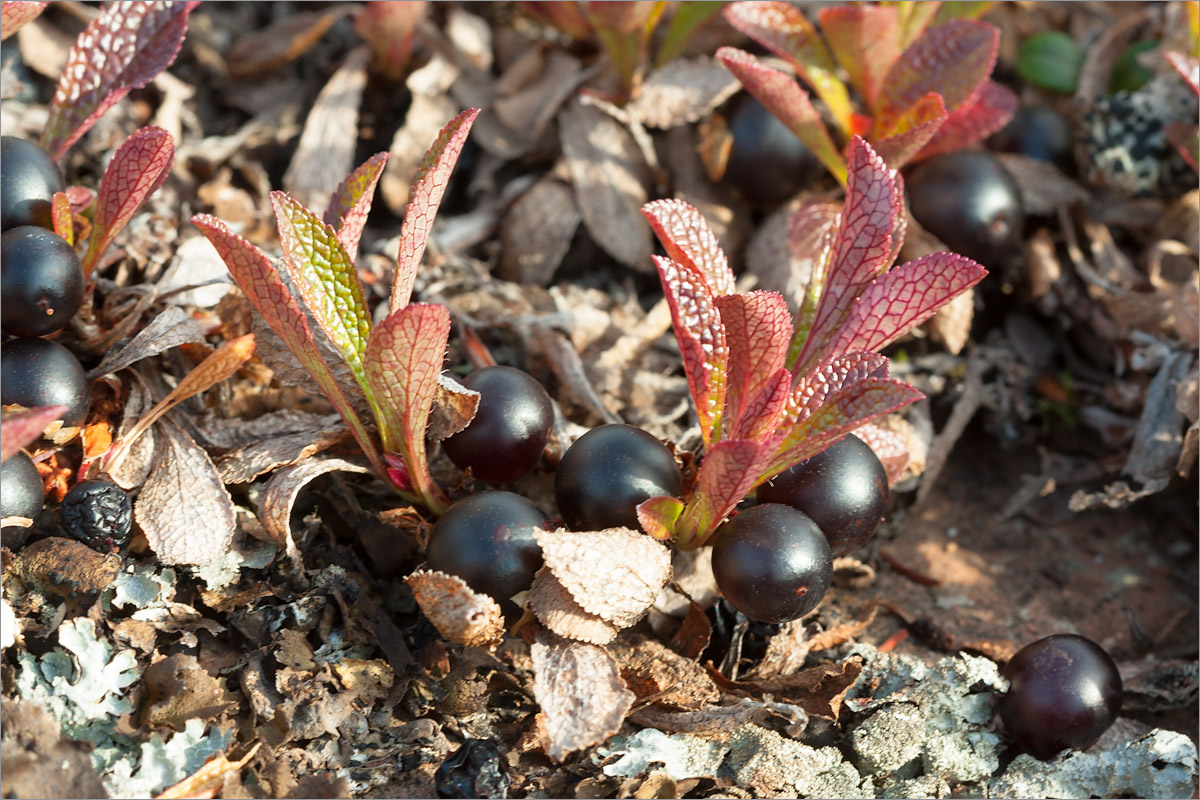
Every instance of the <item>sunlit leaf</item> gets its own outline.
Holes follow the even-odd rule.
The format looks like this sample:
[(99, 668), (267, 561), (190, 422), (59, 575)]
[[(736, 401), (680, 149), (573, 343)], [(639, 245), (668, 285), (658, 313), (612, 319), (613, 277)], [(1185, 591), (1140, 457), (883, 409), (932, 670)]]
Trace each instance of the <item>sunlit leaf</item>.
[(702, 274), (713, 293), (718, 296), (732, 294), (735, 290), (735, 278), (717, 238), (700, 212), (686, 202), (675, 199), (664, 199), (645, 204), (642, 208), (642, 213), (650, 223), (670, 259), (692, 267)]
[(706, 450), (697, 477), (697, 491), (687, 505), (676, 527), (676, 546), (686, 550), (702, 545), (752, 488), (770, 461), (773, 451), (770, 447), (753, 440), (725, 440)]
[(667, 496), (657, 496), (644, 501), (637, 506), (636, 511), (639, 523), (643, 531), (653, 538), (660, 541), (668, 541), (674, 538), (676, 523), (685, 508), (683, 504), (678, 498)]
[(62, 405), (39, 406), (5, 414), (0, 422), (0, 462), (6, 461), (22, 448), (37, 440), (50, 423), (60, 419), (68, 407)]
[(479, 109), (473, 108), (462, 112), (444, 127), (426, 154), (414, 179), (410, 201), (406, 208), (402, 228), (389, 311), (394, 312), (408, 303), (411, 297), (415, 274), (423, 256), (432, 226), (447, 186), (449, 178)]
[(984, 15), (997, 4), (994, 0), (947, 0), (941, 3), (932, 21), (935, 25), (955, 19), (976, 19)]
[(872, 140), (873, 147), (888, 167), (894, 170), (899, 169), (916, 157), (919, 152), (936, 136), (948, 117), (941, 95), (931, 92), (901, 115), (894, 123), (894, 131), (885, 137)]
[(48, 4), (48, 0), (5, 0), (0, 3), (0, 41), (6, 40), (26, 24), (39, 16)]
[(1200, 95), (1200, 59), (1175, 51), (1168, 51), (1163, 53), (1163, 57), (1171, 66), (1185, 81), (1196, 95)]
[(724, 328), (711, 290), (698, 270), (663, 257), (653, 256), (672, 315), (673, 326), (681, 351), (692, 399), (695, 405), (704, 442), (707, 447), (720, 438), (722, 414), (725, 398), (728, 362), (728, 351)]
[(786, 410), (792, 391), (792, 377), (790, 371), (784, 367), (780, 367), (765, 380), (754, 395), (748, 397), (742, 409), (742, 415), (731, 425), (727, 435), (732, 439), (742, 439), (765, 440), (776, 430)]
[(146, 198), (166, 181), (174, 155), (174, 142), (169, 132), (157, 127), (147, 127), (134, 132), (117, 148), (101, 180), (93, 220), (93, 230), (82, 264), (85, 276), (89, 274)]
[(778, 118), (803, 142), (838, 181), (845, 184), (846, 166), (819, 114), (812, 104), (806, 92), (789, 76), (762, 63), (751, 54), (731, 47), (722, 47), (715, 54), (739, 80), (747, 90)]
[(874, 106), (885, 75), (902, 51), (899, 24), (899, 12), (896, 7), (845, 5), (820, 9), (818, 16), (821, 30), (839, 64), (846, 70), (852, 84), (862, 95), (868, 107)]
[(803, 203), (788, 221), (788, 238), (789, 248), (796, 257), (813, 259), (810, 279), (799, 299), (799, 306), (794, 323), (794, 332), (785, 363), (789, 366), (795, 364), (811, 329), (820, 300), (832, 255), (832, 248), (840, 222), (842, 205), (832, 201), (816, 200)]
[(66, 192), (55, 192), (51, 200), (51, 215), (54, 232), (73, 246), (75, 244), (74, 223), (70, 200)]
[(347, 177), (336, 189), (323, 215), (323, 221), (338, 231), (337, 235), (351, 262), (357, 261), (359, 241), (369, 213), (376, 187), (390, 154), (386, 151), (374, 155)]
[(68, 52), (67, 60), (50, 106), (48, 119), (41, 140), (41, 147), (58, 159), (109, 109), (133, 89), (144, 87), (175, 60), (186, 32), (188, 15), (197, 3), (185, 2), (131, 0), (109, 4), (83, 31)]
[(695, 31), (720, 11), (727, 4), (722, 0), (691, 0), (689, 2), (677, 4), (673, 15), (655, 57), (656, 66), (663, 66), (681, 56), (686, 45)]
[(995, 81), (988, 81), (980, 89), (979, 93), (969, 102), (961, 106), (947, 117), (930, 140), (913, 160), (927, 158), (933, 155), (960, 150), (979, 142), (1004, 127), (1012, 118), (1020, 101), (1013, 91)]
[(371, 46), (382, 73), (394, 82), (401, 79), (411, 55), (413, 34), (425, 11), (427, 4), (424, 0), (371, 0), (354, 19), (354, 28)]
[(757, 291), (716, 297), (716, 304), (725, 332), (729, 356), (724, 418), (728, 436), (740, 439), (732, 431), (749, 425), (747, 404), (758, 396), (777, 370), (782, 368), (791, 336), (791, 312), (783, 296), (774, 292)]
[(900, 35), (900, 43), (902, 48), (906, 48), (914, 42), (925, 30), (933, 20), (942, 4), (941, 0), (922, 0), (922, 2), (913, 2), (913, 0), (890, 0), (882, 4), (898, 8), (899, 13)]

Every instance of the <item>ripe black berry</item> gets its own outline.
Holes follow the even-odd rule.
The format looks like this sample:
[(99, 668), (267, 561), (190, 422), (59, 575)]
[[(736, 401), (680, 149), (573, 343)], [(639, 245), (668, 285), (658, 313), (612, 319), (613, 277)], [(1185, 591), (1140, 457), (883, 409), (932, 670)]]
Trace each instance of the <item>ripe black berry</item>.
[(18, 404), (25, 407), (44, 406), (61, 404), (67, 406), (63, 421), (68, 427), (81, 425), (86, 417), (90, 404), (90, 394), (85, 374), (76, 357), (67, 349), (54, 341), (38, 338), (18, 338), (5, 343), (0, 351), (0, 401), (3, 405)]
[(24, 452), (17, 452), (0, 465), (0, 518), (17, 517), (36, 519), (43, 507), (44, 497), (43, 481), (32, 461)]
[(779, 474), (758, 489), (757, 498), (759, 503), (783, 503), (802, 512), (815, 522), (828, 540), (833, 556), (845, 555), (868, 542), (882, 520), (888, 489), (886, 471), (872, 449), (854, 435), (849, 435), (825, 450)]
[(1074, 172), (1073, 141), (1074, 135), (1072, 123), (1067, 117), (1052, 108), (1044, 106), (1022, 106), (1016, 112), (1013, 118), (1007, 125), (988, 140), (989, 147), (998, 152), (1019, 154), (1055, 164), (1062, 171), (1069, 174)]
[(933, 157), (918, 164), (906, 180), (912, 216), (925, 228), (953, 251), (990, 267), (1000, 264), (1016, 250), (1024, 223), (1024, 207), (1018, 184), (1012, 176), (994, 156), (982, 151), (958, 151)]
[(658, 440), (639, 428), (621, 424), (608, 424), (592, 429), (579, 438), (566, 452), (555, 475), (555, 495), (558, 508), (568, 527), (574, 530), (601, 530), (614, 527), (640, 528), (636, 513), (637, 505), (654, 496), (678, 496), (682, 491), (682, 476), (670, 450)]
[(84, 295), (84, 279), (79, 258), (73, 248), (61, 237), (43, 228), (34, 226), (19, 226), (0, 234), (0, 328), (7, 333), (19, 336), (41, 336), (63, 329), (80, 306)]
[(74, 486), (64, 497), (59, 509), (59, 523), (67, 535), (101, 552), (116, 552), (128, 542), (132, 523), (132, 508), (129, 496), (120, 486), (105, 478), (96, 478), (82, 481)]
[(747, 617), (761, 622), (776, 623), (797, 619), (814, 609), (828, 590), (832, 576), (832, 559), (828, 543), (816, 524), (801, 512), (783, 504), (767, 504), (753, 507), (723, 524), (717, 531), (712, 558), (714, 577), (723, 596)]
[(15, 137), (0, 137), (0, 230), (7, 230), (18, 226), (31, 225), (52, 228), (51, 209), (51, 196), (65, 188), (61, 173), (53, 160), (34, 143)]
[(512, 618), (518, 609), (509, 599), (514, 595), (529, 588), (536, 572), (543, 564), (541, 551), (534, 537), (534, 529), (548, 527), (549, 520), (533, 503), (514, 493), (502, 491), (487, 491), (460, 499), (438, 519), (431, 532), (426, 553), (428, 568), (462, 578), (474, 591), (490, 595), (500, 603), (507, 617)]
[(471, 468), (476, 478), (493, 483), (516, 481), (534, 469), (546, 444), (553, 421), (553, 408), (549, 395), (535, 379), (520, 370), (505, 366), (494, 366), (476, 370), (463, 381), (465, 386), (481, 394), (476, 416), (465, 429), (443, 441), (443, 448), (451, 460), (462, 469)]
[(1002, 675), (1010, 681), (1009, 691), (998, 698), (998, 708), (1005, 728), (1018, 747), (1038, 759), (1045, 761), (1064, 749), (1084, 749), (1101, 736), (1115, 720), (1120, 710), (1123, 696), (1122, 682), (1112, 658), (1094, 642), (1075, 634), (1057, 634), (1037, 641), (1020, 650), (1002, 669)]
[(729, 121), (729, 130), (733, 140), (725, 173), (725, 181), (737, 188), (747, 200), (756, 205), (776, 205), (792, 197), (814, 177), (819, 166), (815, 157), (790, 129), (753, 97), (748, 97), (736, 108)]

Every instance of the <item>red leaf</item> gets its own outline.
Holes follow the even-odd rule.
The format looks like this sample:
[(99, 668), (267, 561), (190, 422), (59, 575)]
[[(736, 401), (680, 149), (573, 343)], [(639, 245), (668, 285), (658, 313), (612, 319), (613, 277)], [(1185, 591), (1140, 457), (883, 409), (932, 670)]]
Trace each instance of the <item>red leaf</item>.
[(987, 81), (971, 101), (961, 106), (948, 117), (926, 145), (912, 160), (924, 159), (937, 154), (963, 149), (981, 141), (1002, 128), (1012, 119), (1019, 103), (1017, 95), (1006, 87), (993, 81)]
[(659, 541), (668, 541), (674, 538), (676, 523), (683, 511), (684, 505), (679, 499), (669, 496), (657, 496), (644, 501), (637, 506), (636, 512), (640, 526), (651, 537)]
[(889, 71), (884, 83), (876, 110), (876, 131), (879, 136), (891, 135), (895, 130), (895, 123), (906, 111), (931, 92), (941, 94), (946, 110), (952, 113), (975, 96), (992, 71), (999, 46), (999, 30), (988, 23), (975, 20), (953, 20), (928, 30), (907, 49)]
[(73, 246), (75, 245), (74, 224), (70, 200), (68, 194), (64, 191), (55, 193), (51, 200), (51, 213), (54, 232)]
[(48, 425), (56, 420), (62, 419), (62, 415), (68, 408), (63, 405), (33, 407), (4, 415), (0, 425), (0, 463), (6, 460), (21, 449), (39, 438)]
[(49, 110), (49, 117), (41, 139), (41, 147), (58, 159), (113, 105), (120, 101), (130, 90), (143, 87), (173, 62), (180, 48), (186, 32), (188, 14), (197, 3), (132, 0), (109, 4), (84, 30), (71, 48)]
[(796, 383), (788, 404), (787, 413), (778, 430), (779, 434), (787, 437), (791, 428), (818, 410), (832, 395), (856, 382), (869, 379), (888, 379), (888, 360), (878, 353), (854, 352), (835, 356), (817, 368), (802, 376)]
[(728, 364), (728, 350), (724, 328), (711, 290), (698, 270), (660, 256), (653, 256), (672, 315), (673, 326), (680, 348), (691, 394), (698, 416), (703, 440), (707, 448), (719, 440), (724, 406)]
[(717, 297), (716, 304), (725, 333), (729, 353), (724, 418), (728, 435), (735, 438), (753, 438), (733, 434), (731, 430), (744, 428), (755, 420), (746, 418), (747, 404), (757, 396), (783, 365), (791, 335), (791, 313), (783, 296), (773, 292), (758, 291)]
[(852, 434), (868, 445), (879, 459), (885, 469), (889, 487), (895, 484), (903, 475), (910, 461), (910, 455), (904, 441), (899, 434), (889, 429), (868, 423), (856, 429)]
[(39, 16), (48, 4), (48, 0), (37, 1), (17, 0), (5, 0), (0, 3), (0, 41), (6, 40), (26, 24)]
[[(752, 95), (787, 126), (812, 152), (841, 184), (846, 181), (846, 167), (819, 114), (812, 104), (807, 94), (791, 77), (760, 62), (752, 54), (730, 47), (721, 47), (716, 55)], [(732, 8), (742, 4), (734, 4), (726, 8)]]
[(1163, 56), (1177, 73), (1182, 77), (1192, 90), (1194, 94), (1200, 95), (1200, 61), (1195, 57), (1176, 51), (1163, 52)]
[(930, 93), (909, 109), (894, 124), (894, 131), (886, 137), (873, 142), (877, 153), (891, 169), (896, 170), (913, 160), (926, 144), (938, 134), (948, 116), (941, 96), (935, 93)]
[(307, 309), (352, 370), (370, 401), (363, 370), (363, 355), (371, 329), (370, 314), (365, 302), (355, 266), (346, 253), (333, 229), (297, 201), (282, 192), (275, 191), (270, 194), (284, 254), (283, 263), (295, 288)]
[(818, 354), (818, 361), (833, 355), (855, 351), (878, 351), (932, 316), (937, 310), (980, 281), (988, 272), (980, 265), (958, 254), (937, 252), (906, 263), (880, 276), (856, 298), (840, 330)]
[(93, 220), (93, 230), (82, 265), (85, 276), (89, 274), (114, 240), (116, 236), (128, 223), (142, 202), (165, 181), (174, 157), (174, 142), (169, 132), (157, 127), (147, 127), (134, 132), (117, 148), (101, 180)]
[(655, 12), (655, 3), (641, 0), (588, 0), (586, 7), (586, 14), (593, 27), (598, 30), (623, 35), (633, 34), (645, 26)]
[(644, 204), (641, 212), (649, 222), (666, 251), (669, 258), (679, 263), (691, 266), (701, 274), (715, 295), (731, 295), (735, 290), (735, 279), (717, 238), (700, 212), (684, 201), (675, 199), (663, 199)]
[(312, 377), (343, 418), (378, 474), (383, 475), (386, 470), (370, 437), (320, 354), (305, 316), (267, 257), (251, 243), (234, 233), (221, 220), (202, 213), (190, 219), (204, 233), (220, 254), (235, 281), (267, 323), (286, 345)]
[(354, 28), (370, 45), (385, 76), (394, 81), (400, 80), (411, 55), (413, 35), (428, 3), (423, 0), (410, 0), (406, 2), (373, 0), (354, 18)]
[(788, 349), (786, 364), (794, 365), (811, 329), (822, 292), (832, 255), (832, 246), (840, 223), (841, 204), (830, 201), (807, 201), (801, 205), (788, 221), (788, 243), (793, 254), (798, 258), (812, 259), (809, 283), (805, 286), (794, 325), (793, 337)]
[(345, 179), (334, 192), (323, 216), (323, 220), (337, 231), (339, 239), (351, 262), (356, 262), (359, 241), (372, 205), (373, 195), (390, 153), (382, 152), (371, 157)]
[(774, 451), (772, 447), (753, 440), (727, 440), (718, 443), (706, 451), (697, 476), (697, 490), (685, 508), (676, 528), (676, 547), (686, 550), (701, 546), (754, 486)]
[(780, 367), (768, 377), (756, 394), (748, 398), (742, 415), (732, 427), (728, 435), (730, 439), (743, 439), (764, 440), (776, 430), (786, 409), (791, 394), (792, 378), (790, 371), (784, 367)]
[(449, 310), (440, 304), (410, 304), (390, 315), (372, 331), (366, 347), (364, 363), (369, 393), (377, 402), (380, 428), (385, 450), (402, 455), (414, 491), (431, 510), (439, 513), (448, 506), (448, 499), (429, 474), (426, 451), (426, 429), (438, 387), (438, 378), (442, 370), (450, 328)]
[(390, 306), (393, 313), (410, 301), (416, 271), (422, 259), (430, 232), (452, 171), (474, 121), (479, 112), (477, 107), (462, 112), (444, 127), (426, 154), (414, 179), (410, 201), (405, 209)]
[(898, 210), (893, 181), (886, 166), (865, 141), (856, 136), (850, 143), (846, 197), (837, 234), (834, 240), (830, 265), (812, 326), (792, 373), (799, 374), (817, 363), (816, 352), (840, 327), (854, 299), (864, 286), (886, 269), (892, 256), (891, 239)]
[(885, 75), (902, 51), (899, 26), (899, 10), (893, 6), (851, 6), (847, 5), (821, 9), (818, 14), (821, 29), (838, 62), (847, 72), (853, 85), (862, 93), (868, 107), (874, 106)]
[(815, 29), (798, 8), (787, 2), (767, 0), (747, 0), (728, 4), (722, 13), (729, 24), (776, 54), (792, 63), (801, 79), (809, 85), (825, 103), (840, 128), (849, 132), (852, 107), (847, 89), (835, 73), (833, 61)]

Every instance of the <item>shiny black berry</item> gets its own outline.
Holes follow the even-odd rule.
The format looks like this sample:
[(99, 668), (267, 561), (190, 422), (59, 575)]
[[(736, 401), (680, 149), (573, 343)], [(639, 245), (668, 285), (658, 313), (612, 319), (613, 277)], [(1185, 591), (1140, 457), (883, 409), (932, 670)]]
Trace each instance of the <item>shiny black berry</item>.
[(43, 507), (44, 497), (43, 481), (32, 461), (24, 452), (17, 452), (0, 465), (0, 518), (18, 517), (36, 519)]
[(866, 543), (882, 521), (888, 490), (886, 471), (873, 450), (854, 435), (848, 435), (825, 450), (779, 474), (758, 489), (757, 497), (758, 503), (781, 503), (797, 509), (814, 521), (827, 538), (834, 557), (845, 555)]
[(1122, 705), (1123, 687), (1115, 662), (1103, 649), (1089, 639), (1073, 634), (1057, 634), (1034, 642), (1017, 653), (1000, 672), (1010, 683), (1010, 689), (998, 698), (998, 709), (1006, 731), (1018, 747), (1038, 759), (1045, 760), (1066, 749), (1084, 749), (1101, 736), (1116, 719)]
[(629, 425), (609, 424), (592, 429), (579, 438), (566, 452), (555, 475), (555, 495), (558, 508), (568, 527), (574, 530), (601, 530), (614, 527), (640, 528), (636, 513), (636, 506), (654, 496), (678, 496), (682, 491), (682, 476), (670, 450), (647, 432)]
[(57, 405), (68, 406), (62, 422), (69, 427), (78, 426), (85, 420), (90, 404), (90, 393), (85, 373), (75, 356), (66, 348), (54, 341), (38, 338), (18, 338), (5, 343), (0, 350), (0, 401), (3, 405), (16, 404), (26, 407)]
[(536, 572), (542, 566), (543, 558), (534, 536), (535, 529), (546, 529), (550, 521), (533, 503), (514, 493), (502, 491), (488, 491), (469, 496), (457, 502), (440, 517), (431, 532), (427, 548), (427, 568), (460, 577), (475, 591), (490, 595), (500, 603), (511, 620), (518, 610), (509, 598), (529, 588)]
[(24, 225), (35, 225), (52, 229), (51, 210), (51, 196), (65, 188), (61, 172), (50, 156), (33, 143), (16, 137), (4, 136), (0, 138), (0, 231)]
[(832, 559), (828, 543), (817, 525), (801, 512), (783, 504), (767, 504), (753, 507), (723, 524), (717, 531), (712, 554), (713, 573), (722, 595), (736, 608), (751, 619), (761, 622), (780, 623), (801, 617), (814, 609), (828, 590), (832, 576)]
[(96, 478), (82, 481), (74, 486), (64, 497), (59, 509), (59, 523), (67, 535), (101, 552), (116, 552), (128, 542), (132, 524), (132, 508), (129, 496), (120, 486), (105, 478)]
[(476, 478), (493, 483), (516, 481), (534, 469), (546, 444), (553, 421), (553, 407), (548, 393), (537, 381), (523, 371), (505, 366), (491, 366), (474, 371), (462, 382), (466, 387), (480, 393), (479, 406), (475, 417), (465, 429), (443, 441), (442, 445), (449, 458), (461, 469), (471, 468)]
[(35, 226), (19, 226), (0, 234), (0, 330), (18, 336), (41, 336), (63, 329), (78, 310), (84, 295), (84, 278), (79, 257), (66, 240), (51, 231)]
[(990, 267), (1000, 265), (1017, 251), (1024, 223), (1024, 207), (1018, 184), (1012, 176), (994, 156), (982, 151), (959, 151), (933, 157), (916, 165), (906, 180), (911, 212), (918, 223), (944, 243), (949, 249)]
[(749, 202), (756, 205), (776, 205), (790, 198), (806, 186), (818, 172), (820, 164), (811, 152), (784, 123), (772, 114), (754, 97), (746, 97), (736, 108), (728, 122), (732, 141), (724, 180), (738, 189)]
[(1066, 116), (1047, 106), (1023, 106), (1018, 109), (1009, 123), (988, 140), (989, 145), (994, 151), (1021, 155), (1055, 164), (1063, 173), (1071, 174), (1075, 170), (1073, 151), (1074, 132), (1072, 123)]

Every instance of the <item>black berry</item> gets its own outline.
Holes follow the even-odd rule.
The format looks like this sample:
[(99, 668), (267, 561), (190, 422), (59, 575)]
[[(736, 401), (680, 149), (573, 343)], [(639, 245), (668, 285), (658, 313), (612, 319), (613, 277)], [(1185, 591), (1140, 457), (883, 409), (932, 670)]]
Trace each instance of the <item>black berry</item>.
[(506, 366), (493, 366), (473, 371), (463, 382), (465, 386), (481, 394), (476, 416), (465, 429), (443, 441), (443, 448), (451, 460), (462, 469), (471, 468), (476, 478), (493, 483), (516, 481), (534, 469), (546, 444), (553, 421), (553, 408), (549, 395), (539, 383), (525, 372)]
[(51, 231), (35, 226), (19, 226), (0, 234), (0, 328), (7, 333), (19, 336), (41, 336), (63, 329), (78, 309), (84, 297), (84, 278), (79, 257), (66, 240)]
[(0, 518), (17, 517), (36, 519), (43, 507), (44, 497), (43, 481), (32, 461), (24, 452), (17, 452), (0, 465)]
[(18, 404), (25, 407), (56, 405), (68, 406), (63, 416), (64, 425), (71, 427), (80, 425), (86, 417), (90, 404), (90, 395), (86, 376), (76, 357), (66, 348), (54, 341), (38, 338), (18, 338), (5, 343), (0, 350), (0, 404)]
[(678, 496), (682, 491), (682, 477), (671, 451), (657, 439), (639, 428), (621, 424), (598, 426), (584, 434), (568, 449), (559, 466), (555, 478), (555, 495), (558, 508), (568, 527), (574, 530), (601, 530), (614, 527), (640, 528), (636, 513), (637, 505), (654, 496)]
[(1018, 184), (1012, 176), (994, 156), (982, 151), (959, 151), (933, 157), (918, 164), (907, 179), (907, 188), (912, 215), (918, 223), (943, 242), (949, 249), (990, 267), (1001, 264), (1016, 251), (1024, 224), (1024, 207)]
[(790, 198), (809, 183), (818, 171), (819, 163), (811, 152), (789, 128), (753, 97), (747, 97), (736, 108), (729, 120), (729, 131), (732, 136), (732, 145), (727, 163), (724, 180), (738, 189), (747, 200), (756, 205), (776, 205)]
[(104, 478), (85, 480), (75, 485), (64, 497), (59, 509), (59, 523), (67, 535), (101, 552), (116, 552), (128, 542), (132, 523), (132, 510), (130, 498), (124, 490), (112, 481)]
[(761, 622), (778, 623), (799, 618), (814, 609), (828, 590), (832, 576), (832, 559), (828, 543), (816, 524), (801, 512), (781, 503), (754, 506), (725, 523), (718, 529), (713, 547), (712, 561), (714, 576), (722, 595), (736, 608), (751, 619)]
[(848, 435), (825, 450), (779, 474), (758, 489), (757, 498), (759, 503), (783, 503), (802, 512), (815, 522), (828, 540), (833, 556), (844, 555), (867, 543), (882, 520), (888, 489), (886, 471), (873, 450), (854, 435)]
[(1064, 749), (1084, 749), (1101, 736), (1115, 720), (1121, 708), (1123, 687), (1117, 668), (1110, 656), (1094, 642), (1074, 634), (1057, 634), (1037, 641), (1020, 650), (1002, 669), (1002, 675), (1010, 681), (1010, 689), (998, 698), (998, 708), (1007, 733), (1022, 750), (1041, 760), (1047, 760)]
[(490, 595), (499, 602), (510, 620), (518, 610), (509, 598), (529, 588), (537, 570), (542, 566), (543, 557), (534, 537), (534, 529), (549, 527), (549, 520), (533, 503), (514, 493), (502, 491), (487, 491), (460, 499), (438, 519), (431, 532), (426, 553), (428, 568), (462, 578), (474, 591)]
[(434, 779), (437, 796), (441, 798), (505, 798), (511, 782), (503, 770), (504, 763), (497, 743), (490, 739), (467, 739), (458, 749), (449, 754), (435, 773)]
[(1054, 164), (1066, 174), (1074, 173), (1073, 139), (1074, 135), (1072, 123), (1066, 116), (1047, 106), (1023, 106), (1018, 109), (1009, 123), (988, 140), (989, 147), (998, 152), (1018, 154)]
[(0, 231), (24, 225), (35, 225), (45, 228), (52, 228), (51, 209), (51, 196), (65, 188), (61, 173), (54, 161), (35, 144), (17, 137), (3, 136), (0, 140)]

